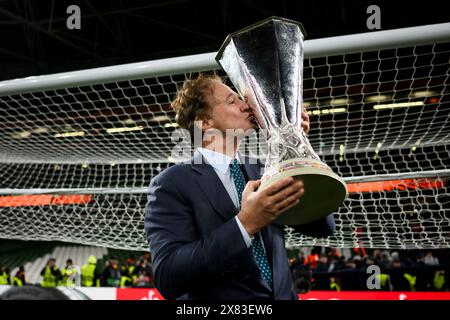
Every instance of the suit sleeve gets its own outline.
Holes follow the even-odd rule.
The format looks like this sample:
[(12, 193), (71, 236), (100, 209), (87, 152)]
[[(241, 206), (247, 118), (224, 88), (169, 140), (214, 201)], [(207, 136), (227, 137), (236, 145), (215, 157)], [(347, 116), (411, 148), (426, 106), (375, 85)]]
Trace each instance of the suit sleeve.
[(150, 184), (144, 224), (152, 255), (155, 286), (166, 299), (174, 299), (206, 283), (213, 284), (212, 280), (236, 268), (239, 261), (249, 254), (245, 243), (235, 219), (231, 219), (220, 226), (208, 235), (200, 238), (193, 210), (192, 200), (185, 197), (169, 176), (155, 177)]
[(292, 226), (294, 230), (306, 236), (317, 238), (323, 238), (332, 235), (335, 230), (335, 221), (332, 213), (324, 218), (318, 220), (307, 224), (302, 225)]

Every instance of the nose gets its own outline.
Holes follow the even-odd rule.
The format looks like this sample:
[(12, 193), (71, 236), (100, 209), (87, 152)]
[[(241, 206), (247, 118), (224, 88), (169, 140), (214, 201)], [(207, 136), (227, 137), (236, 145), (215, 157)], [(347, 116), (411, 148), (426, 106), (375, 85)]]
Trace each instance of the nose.
[(241, 111), (244, 112), (251, 112), (251, 109), (248, 104), (248, 100), (245, 96), (244, 99), (245, 100), (239, 100), (241, 101), (240, 106)]

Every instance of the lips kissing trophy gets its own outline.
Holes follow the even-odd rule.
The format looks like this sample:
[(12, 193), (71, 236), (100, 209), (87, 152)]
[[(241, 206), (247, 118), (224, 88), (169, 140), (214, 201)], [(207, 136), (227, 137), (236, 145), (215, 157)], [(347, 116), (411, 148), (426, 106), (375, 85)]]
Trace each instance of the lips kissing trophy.
[(313, 150), (301, 125), (301, 116), (303, 85), (304, 30), (300, 23), (282, 18), (272, 17), (227, 36), (215, 59), (224, 70), (240, 95), (247, 98), (259, 126), (265, 133), (268, 145), (268, 154), (260, 187), (262, 189), (283, 178), (291, 176), (304, 182), (305, 192), (298, 204), (279, 216), (274, 223), (286, 225), (299, 225), (309, 223), (324, 217), (338, 209), (347, 196), (346, 183), (327, 166)]

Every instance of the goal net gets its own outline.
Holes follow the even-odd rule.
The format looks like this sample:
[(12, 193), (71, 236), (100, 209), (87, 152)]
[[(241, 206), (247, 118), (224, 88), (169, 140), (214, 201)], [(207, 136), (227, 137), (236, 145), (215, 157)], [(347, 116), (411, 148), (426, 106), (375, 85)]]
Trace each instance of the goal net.
[[(147, 188), (152, 177), (175, 162), (188, 158), (192, 150), (179, 133), (170, 104), (178, 85), (198, 72), (215, 70), (223, 76), (214, 60), (215, 53), (196, 55), (0, 82), (0, 128), (2, 138), (0, 144), (0, 237), (10, 239), (61, 241), (134, 250), (148, 250), (143, 227)], [(310, 142), (316, 152), (348, 184), (349, 196), (335, 214), (336, 231), (332, 236), (322, 239), (308, 238), (286, 227), (286, 245), (291, 248), (314, 245), (340, 247), (395, 248), (450, 248), (450, 242), (450, 78), (450, 24), (433, 25), (305, 41), (304, 82), (304, 104), (311, 118)], [(266, 148), (263, 136), (255, 135), (248, 138), (243, 146), (244, 153), (263, 158)]]

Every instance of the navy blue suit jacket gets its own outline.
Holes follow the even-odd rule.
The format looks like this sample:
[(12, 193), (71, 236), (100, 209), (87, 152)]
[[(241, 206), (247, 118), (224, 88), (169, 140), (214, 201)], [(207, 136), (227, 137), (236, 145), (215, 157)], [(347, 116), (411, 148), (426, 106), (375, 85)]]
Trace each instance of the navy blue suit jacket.
[[(145, 230), (149, 242), (156, 287), (166, 299), (297, 299), (297, 293), (294, 287), (285, 247), (283, 227), (273, 224), (266, 227), (261, 231), (262, 237), (273, 272), (273, 291), (266, 286), (250, 250), (246, 245), (237, 223), (234, 217), (238, 212), (222, 183), (212, 167), (204, 162), (198, 151), (192, 160), (186, 163), (178, 164), (168, 168), (152, 179), (149, 189), (145, 218)], [(334, 230), (334, 220), (331, 214), (326, 218), (310, 224), (297, 227), (297, 231), (310, 236), (322, 237), (330, 235)], [(262, 164), (257, 164), (244, 164), (244, 171), (249, 180), (260, 179)]]

